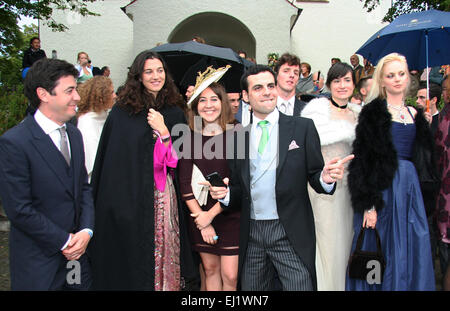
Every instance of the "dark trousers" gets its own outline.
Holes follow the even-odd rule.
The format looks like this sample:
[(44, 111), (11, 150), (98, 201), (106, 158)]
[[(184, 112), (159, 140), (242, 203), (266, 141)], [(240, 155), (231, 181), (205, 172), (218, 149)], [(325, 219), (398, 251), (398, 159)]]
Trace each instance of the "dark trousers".
[(79, 283), (76, 277), (77, 270), (77, 264), (67, 266), (69, 261), (65, 260), (66, 259), (62, 260), (54, 279), (49, 289), (51, 291), (57, 291), (61, 290), (68, 291), (86, 291), (91, 289), (92, 283), (92, 279), (91, 268), (90, 263), (86, 254), (85, 254), (79, 258), (78, 261), (80, 269), (80, 274)]
[(313, 285), (310, 273), (300, 258), (295, 252), (287, 237), (284, 229), (279, 220), (250, 220), (250, 230), (248, 246), (241, 277), (241, 288), (245, 291), (267, 291), (272, 289), (275, 269), (284, 291), (300, 291), (313, 290)]

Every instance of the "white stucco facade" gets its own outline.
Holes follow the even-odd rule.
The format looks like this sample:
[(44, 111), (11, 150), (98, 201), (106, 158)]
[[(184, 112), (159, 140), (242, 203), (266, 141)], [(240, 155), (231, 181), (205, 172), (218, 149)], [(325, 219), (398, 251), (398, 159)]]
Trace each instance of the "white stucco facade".
[(50, 58), (52, 50), (56, 50), (59, 59), (63, 59), (76, 65), (78, 52), (83, 51), (88, 53), (93, 65), (98, 67), (109, 66), (111, 70), (111, 78), (116, 88), (125, 82), (126, 76), (128, 71), (127, 67), (130, 66), (134, 58), (133, 49), (133, 23), (124, 13), (120, 8), (130, 3), (130, 0), (107, 0), (95, 2), (89, 5), (89, 10), (102, 15), (85, 17), (72, 13), (57, 12), (52, 16), (56, 21), (64, 23), (70, 29), (64, 32), (53, 32), (41, 22), (39, 26), (41, 42), (41, 46)]
[(391, 4), (391, 0), (380, 0), (380, 6), (373, 12), (367, 13), (360, 0), (302, 1), (296, 0), (205, 0), (201, 1), (193, 0), (106, 0), (89, 4), (89, 8), (102, 16), (80, 17), (70, 13), (55, 13), (54, 18), (65, 23), (70, 29), (65, 32), (53, 32), (44, 25), (40, 25), (41, 46), (49, 56), (54, 48), (58, 53), (58, 57), (75, 63), (77, 53), (82, 50), (88, 53), (94, 66), (110, 66), (112, 78), (116, 88), (125, 81), (127, 70), (138, 53), (159, 43), (189, 41), (195, 34), (203, 37), (209, 44), (245, 50), (260, 63), (266, 64), (268, 53), (275, 52), (281, 54), (287, 52), (296, 53), (301, 60), (310, 63), (314, 71), (320, 70), (325, 76), (330, 66), (330, 59), (335, 56), (348, 63), (350, 57), (371, 35), (384, 26), (381, 21)]
[[(391, 6), (391, 0), (381, 0), (379, 6), (372, 13), (367, 13), (363, 6), (363, 2), (356, 0), (330, 0), (327, 2), (307, 2), (297, 1), (295, 4), (303, 10), (292, 32), (291, 42), (292, 46), (292, 51), (300, 57), (301, 61), (308, 62), (311, 66), (314, 72), (321, 70), (325, 77), (331, 64), (331, 57), (339, 58), (344, 62), (350, 63), (350, 56), (360, 47), (376, 32), (388, 23), (380, 23)], [(360, 64), (363, 65), (363, 60), (360, 56)]]
[[(126, 8), (127, 13), (132, 15), (134, 23), (134, 43), (135, 53), (154, 46), (160, 42), (164, 43), (168, 42), (174, 29), (192, 16), (204, 14), (205, 18), (210, 17), (209, 22), (201, 29), (191, 26), (185, 32), (184, 37), (187, 41), (194, 35), (198, 35), (204, 38), (207, 44), (215, 44), (224, 46), (216, 34), (224, 36), (233, 28), (234, 24), (241, 24), (250, 31), (256, 43), (256, 55), (250, 55), (256, 58), (258, 62), (265, 62), (267, 55), (267, 51), (272, 51), (276, 49), (285, 50), (290, 50), (290, 17), (297, 13), (297, 9), (285, 1), (275, 0), (252, 0), (248, 1), (236, 0), (206, 0), (202, 1), (182, 0), (167, 0), (163, 1), (155, 0), (137, 0)], [(230, 42), (229, 47), (239, 50), (241, 45), (242, 33), (234, 33), (234, 42)], [(217, 20), (222, 14), (230, 17), (229, 23), (218, 23)], [(273, 19), (275, 13), (282, 18)]]

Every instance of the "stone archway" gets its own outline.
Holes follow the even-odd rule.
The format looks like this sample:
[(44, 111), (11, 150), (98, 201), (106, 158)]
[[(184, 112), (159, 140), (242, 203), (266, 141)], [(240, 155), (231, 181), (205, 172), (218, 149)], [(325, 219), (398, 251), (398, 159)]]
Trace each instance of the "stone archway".
[(205, 12), (193, 15), (187, 18), (178, 24), (170, 34), (167, 41), (170, 43), (177, 43), (191, 40), (194, 34), (204, 38), (207, 44), (216, 46), (232, 48), (235, 51), (242, 50), (246, 51), (248, 57), (255, 57), (256, 53), (256, 41), (250, 30), (239, 20), (229, 15), (217, 12)]

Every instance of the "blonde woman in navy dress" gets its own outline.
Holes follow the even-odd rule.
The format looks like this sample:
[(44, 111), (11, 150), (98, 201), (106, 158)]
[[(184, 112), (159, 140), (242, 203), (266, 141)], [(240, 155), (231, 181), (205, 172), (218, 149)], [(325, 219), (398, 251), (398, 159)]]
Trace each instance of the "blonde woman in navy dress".
[[(418, 154), (433, 154), (433, 144), (430, 129), (421, 109), (405, 106), (405, 99), (410, 81), (408, 67), (405, 57), (396, 53), (392, 53), (382, 58), (376, 66), (371, 93), (359, 116), (353, 150), (355, 157), (349, 166), (348, 182), (354, 211), (354, 235), (352, 248), (354, 252), (359, 232), (362, 226), (368, 228), (376, 228), (379, 232), (383, 254), (387, 263), (382, 282), (380, 277), (367, 281), (347, 278), (346, 290), (435, 290), (435, 282), (428, 226), (421, 189), (418, 177), (424, 165), (433, 165), (417, 159)], [(376, 247), (374, 230), (366, 230), (362, 249), (374, 251)]]

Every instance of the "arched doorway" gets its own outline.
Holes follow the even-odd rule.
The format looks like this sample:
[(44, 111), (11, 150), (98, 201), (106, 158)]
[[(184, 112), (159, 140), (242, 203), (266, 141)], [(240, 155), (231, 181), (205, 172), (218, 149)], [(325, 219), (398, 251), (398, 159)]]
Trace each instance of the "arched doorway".
[(248, 57), (255, 57), (256, 53), (256, 41), (250, 30), (240, 21), (232, 16), (217, 12), (204, 12), (189, 17), (178, 24), (170, 34), (167, 41), (170, 43), (177, 43), (191, 40), (194, 34), (204, 38), (207, 44), (216, 46), (232, 48), (235, 51), (242, 50), (246, 51)]

